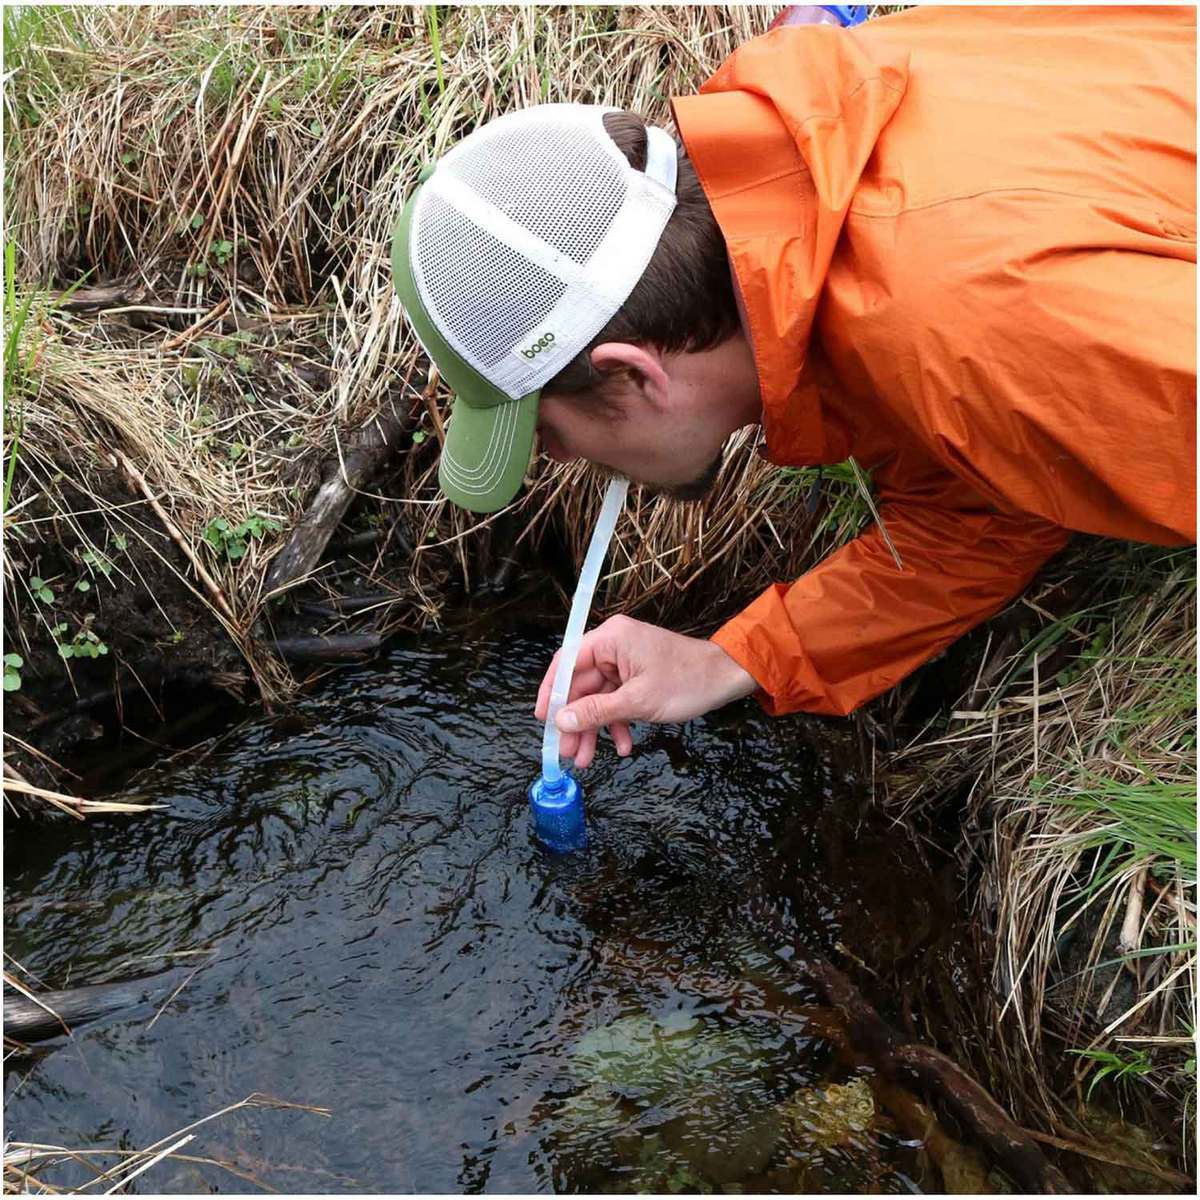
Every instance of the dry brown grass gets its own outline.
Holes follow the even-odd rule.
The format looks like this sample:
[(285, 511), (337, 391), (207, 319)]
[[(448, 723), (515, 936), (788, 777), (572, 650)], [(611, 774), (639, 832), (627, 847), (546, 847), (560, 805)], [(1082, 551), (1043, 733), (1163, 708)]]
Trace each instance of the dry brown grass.
[[(256, 512), (286, 527), (299, 514), (321, 462), (389, 405), (406, 406), (414, 424), (432, 436), (449, 400), (441, 390), (427, 413), (403, 382), (424, 370), (392, 290), (387, 260), (391, 225), (419, 167), (477, 124), (516, 106), (563, 99), (618, 104), (667, 123), (669, 95), (690, 90), (737, 45), (763, 29), (773, 9), (749, 7), (503, 8), (441, 10), (440, 26), (426, 9), (96, 8), (43, 11), (21, 30), (6, 106), (9, 133), (9, 236), (16, 244), (19, 277), (27, 283), (121, 280), (140, 322), (157, 323), (161, 333), (133, 338), (111, 312), (88, 318), (49, 312), (31, 330), (39, 345), (33, 388), (20, 409), (25, 423), (15, 494), (15, 532), (41, 536), (33, 521), (70, 522), (80, 494), (102, 508), (115, 450), (123, 452), (164, 510), (153, 519), (134, 495), (123, 514), (210, 606), (242, 650), (265, 696), (286, 691), (287, 675), (253, 650), (264, 568), (279, 540), (256, 541), (236, 564), (211, 551), (202, 536), (219, 517), (236, 524)], [(806, 555), (806, 517), (792, 489), (777, 488), (749, 433), (733, 440), (716, 494), (699, 506), (634, 494), (601, 604), (666, 617), (680, 612), (690, 587), (689, 626), (710, 627), (782, 572), (795, 574)], [(387, 491), (418, 548), (406, 581), (412, 617), (435, 621), (446, 580), (478, 576), (498, 518), (474, 518), (451, 509), (435, 489), (436, 437), (411, 448)], [(537, 462), (517, 506), (498, 519), (511, 539), (531, 548), (547, 534), (580, 556), (597, 499), (579, 471)], [(286, 334), (319, 335), (324, 383), (304, 388), (288, 370)], [(192, 338), (169, 334), (221, 309), (221, 320)], [(257, 371), (243, 388), (235, 366), (249, 356)], [(232, 326), (260, 333), (228, 349)], [(27, 599), (9, 571), (10, 603)], [(184, 545), (183, 564), (167, 538)]]
[[(141, 1150), (118, 1147), (93, 1147), (71, 1148), (50, 1144), (16, 1141), (5, 1143), (3, 1157), (3, 1194), (108, 1194), (122, 1190), (136, 1178), (164, 1162), (201, 1165), (216, 1168), (260, 1190), (274, 1191), (265, 1181), (236, 1162), (182, 1152), (200, 1136), (191, 1131), (240, 1109), (297, 1110), (324, 1117), (331, 1115), (328, 1109), (285, 1101), (256, 1093), (189, 1124)], [(65, 1186), (52, 1181), (62, 1179), (64, 1168), (84, 1181)]]
[[(979, 880), (973, 891), (994, 973), (985, 1020), (1006, 1069), (996, 1072), (1043, 1112), (1076, 1118), (1089, 1096), (1138, 1110), (1138, 1088), (1180, 1107), (1178, 1131), (1185, 1139), (1194, 1095), (1196, 936), (1196, 645), (1194, 553), (1089, 542), (1061, 565), (1060, 574), (1076, 575), (1076, 604), (1052, 616), (1034, 600), (1023, 602), (1035, 627), (993, 662), (999, 669), (990, 684), (961, 699), (944, 730), (924, 729), (892, 762), (891, 802), (908, 813), (952, 796), (968, 807), (963, 837), (972, 844)], [(1067, 1093), (1052, 1093), (1044, 1067), (1051, 1049), (1073, 1051), (1073, 1085)]]

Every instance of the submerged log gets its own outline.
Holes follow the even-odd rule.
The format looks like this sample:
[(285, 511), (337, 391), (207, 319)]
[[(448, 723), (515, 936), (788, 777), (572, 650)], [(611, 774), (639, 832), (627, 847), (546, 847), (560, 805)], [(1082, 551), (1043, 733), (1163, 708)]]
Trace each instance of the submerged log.
[(317, 663), (347, 661), (358, 661), (379, 648), (383, 639), (379, 633), (366, 633), (323, 637), (305, 637), (278, 639), (269, 644), (278, 655), (288, 661)]
[(94, 984), (64, 990), (36, 993), (36, 1000), (17, 992), (5, 990), (3, 998), (3, 1027), (5, 1036), (21, 1042), (36, 1041), (67, 1034), (77, 1025), (145, 1003), (160, 1002), (168, 997), (181, 972), (173, 971), (159, 975), (118, 982)]

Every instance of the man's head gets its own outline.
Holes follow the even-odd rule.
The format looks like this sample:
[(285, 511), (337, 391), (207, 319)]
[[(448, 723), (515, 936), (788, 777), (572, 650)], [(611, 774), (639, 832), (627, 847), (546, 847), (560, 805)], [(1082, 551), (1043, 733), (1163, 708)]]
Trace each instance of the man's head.
[(475, 511), (494, 511), (518, 491), (536, 431), (552, 458), (580, 458), (686, 495), (714, 466), (728, 433), (758, 417), (757, 385), (750, 348), (741, 332), (723, 241), (694, 173), (669, 136), (628, 113), (576, 105), (547, 105), (511, 114), (477, 130), (445, 156), (406, 205), (393, 238), (393, 272), (411, 324), (457, 395), (439, 476), (444, 490), (453, 501)]

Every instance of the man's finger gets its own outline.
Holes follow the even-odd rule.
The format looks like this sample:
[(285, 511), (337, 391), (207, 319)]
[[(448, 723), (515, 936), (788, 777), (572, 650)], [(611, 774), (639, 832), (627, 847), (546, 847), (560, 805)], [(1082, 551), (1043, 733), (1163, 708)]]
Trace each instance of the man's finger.
[(614, 721), (610, 726), (610, 734), (613, 740), (618, 755), (622, 757), (629, 756), (632, 752), (632, 736), (629, 724), (622, 721)]
[(559, 711), (556, 722), (560, 730), (567, 733), (598, 729), (614, 722), (626, 722), (638, 716), (634, 699), (626, 685), (611, 692), (600, 692), (576, 700)]
[[(604, 690), (611, 690), (614, 685), (598, 670), (594, 668), (577, 669), (572, 678), (572, 682), (568, 699), (575, 700), (581, 696)], [(552, 687), (546, 685), (544, 695), (540, 692), (534, 715), (544, 721), (548, 710)]]
[(561, 651), (557, 651), (553, 657), (540, 685), (535, 707), (535, 716), (540, 720), (545, 720), (550, 696)]
[(597, 745), (598, 731), (592, 730), (578, 735), (579, 747), (574, 756), (574, 761), (576, 768), (582, 770), (590, 766), (595, 756)]

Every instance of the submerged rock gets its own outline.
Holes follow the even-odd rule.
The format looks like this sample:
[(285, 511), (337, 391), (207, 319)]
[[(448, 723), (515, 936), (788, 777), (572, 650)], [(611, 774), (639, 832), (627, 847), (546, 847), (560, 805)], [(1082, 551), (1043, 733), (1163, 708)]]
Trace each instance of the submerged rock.
[(860, 1146), (875, 1117), (875, 1105), (873, 1093), (864, 1078), (855, 1078), (845, 1084), (835, 1084), (799, 1090), (778, 1110), (800, 1141), (825, 1149), (841, 1146)]
[(622, 1095), (657, 1102), (676, 1096), (706, 1095), (758, 1080), (765, 1065), (763, 1053), (750, 1037), (738, 1030), (714, 1030), (687, 1013), (674, 1013), (662, 1018), (641, 1014), (620, 1019), (581, 1037), (571, 1057), (576, 1071), (586, 1082), (603, 1084)]
[[(571, 1058), (576, 1072), (587, 1083), (579, 1094), (567, 1101), (559, 1117), (595, 1132), (608, 1126), (617, 1140), (640, 1125), (653, 1123), (653, 1130), (638, 1134), (641, 1150), (636, 1191), (704, 1192), (754, 1175), (766, 1166), (780, 1139), (782, 1123), (777, 1111), (762, 1108), (762, 1080), (768, 1057), (748, 1031), (717, 1028), (687, 1013), (675, 1013), (660, 1019), (646, 1013), (622, 1018), (581, 1038)], [(646, 1115), (641, 1121), (631, 1115), (633, 1110)]]

